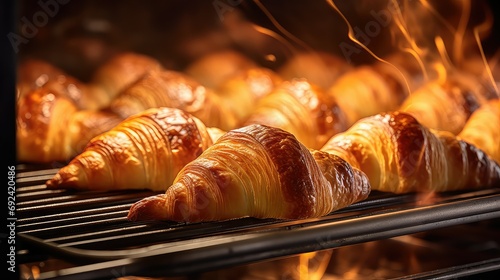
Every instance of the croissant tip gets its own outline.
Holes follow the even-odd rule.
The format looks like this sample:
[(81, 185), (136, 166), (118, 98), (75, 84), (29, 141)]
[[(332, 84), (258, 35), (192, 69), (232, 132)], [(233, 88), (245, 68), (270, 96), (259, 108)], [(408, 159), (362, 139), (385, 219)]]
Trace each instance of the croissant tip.
[(47, 188), (52, 189), (56, 188), (61, 184), (62, 180), (62, 178), (59, 173), (55, 175), (54, 176), (54, 177), (48, 180), (47, 180), (45, 184)]
[(162, 214), (164, 210), (162, 212), (164, 201), (164, 194), (160, 194), (153, 196), (147, 197), (140, 200), (135, 203), (130, 207), (127, 217), (128, 220), (133, 221), (158, 220), (167, 220)]
[(70, 163), (66, 166), (62, 168), (50, 179), (45, 182), (46, 187), (50, 189), (64, 188), (69, 189), (69, 188), (80, 189), (85, 189), (86, 183), (85, 173), (75, 164)]

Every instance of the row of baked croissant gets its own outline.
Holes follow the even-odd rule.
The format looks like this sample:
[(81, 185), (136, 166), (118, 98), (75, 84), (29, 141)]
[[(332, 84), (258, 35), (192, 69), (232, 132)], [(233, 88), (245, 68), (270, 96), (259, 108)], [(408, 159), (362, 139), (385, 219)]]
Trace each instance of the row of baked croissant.
[[(481, 150), (450, 133), (431, 131), (409, 114), (402, 112), (373, 115), (372, 111), (383, 112), (393, 109), (383, 107), (389, 102), (419, 112), (425, 111), (432, 116), (432, 108), (441, 108), (447, 104), (429, 102), (431, 94), (439, 90), (424, 90), (428, 97), (417, 99), (427, 107), (401, 105), (420, 95), (417, 90), (407, 97), (387, 86), (390, 75), (383, 75), (369, 67), (350, 72), (338, 80), (344, 82), (344, 91), (335, 91), (339, 96), (335, 98), (303, 79), (282, 82), (257, 102), (256, 109), (241, 128), (227, 132), (210, 128), (206, 129), (205, 122), (184, 109), (160, 108), (142, 111), (92, 140), (82, 153), (46, 184), (50, 187), (95, 188), (152, 188), (163, 191), (168, 186), (166, 194), (145, 199), (132, 207), (129, 217), (133, 219), (148, 218), (196, 221), (231, 218), (243, 216), (289, 218), (317, 217), (365, 198), (372, 189), (398, 193), (421, 190), (445, 190), (491, 186), (499, 181), (499, 165)], [(470, 96), (450, 95), (452, 101), (470, 100)], [(434, 86), (446, 95), (450, 93), (444, 86)], [(487, 96), (481, 93), (474, 100), (478, 103)], [(472, 108), (463, 106), (465, 114), (472, 115)], [(443, 84), (450, 88), (460, 81), (448, 82)], [(461, 115), (460, 107), (455, 105), (456, 115)], [(343, 84), (337, 81), (332, 88)], [(361, 76), (349, 73), (366, 73)], [(349, 96), (339, 95), (349, 91)], [(491, 133), (500, 127), (495, 125)], [(363, 87), (356, 91), (355, 85)], [(324, 131), (335, 127), (335, 131)], [(401, 79), (394, 75), (392, 80)]]
[[(66, 161), (79, 153), (92, 137), (110, 129), (127, 117), (152, 107), (170, 107), (182, 109), (203, 121), (207, 126), (220, 128), (225, 131), (253, 123), (257, 123), (280, 127), (293, 134), (308, 147), (319, 148), (330, 137), (339, 132), (344, 131), (360, 118), (383, 112), (399, 109), (410, 113), (428, 127), (458, 133), (474, 109), (492, 96), (475, 77), (455, 74), (442, 81), (423, 83), (418, 68), (400, 53), (388, 58), (397, 68), (388, 66), (382, 63), (352, 68), (347, 66), (339, 60), (325, 54), (312, 54), (300, 56), (281, 71), (279, 75), (269, 69), (258, 66), (249, 59), (234, 52), (224, 52), (208, 56), (195, 63), (184, 73), (163, 69), (157, 60), (143, 55), (128, 53), (116, 57), (99, 69), (90, 83), (84, 84), (45, 63), (33, 61), (20, 66), (18, 114), (18, 157), (20, 161), (38, 162)], [(289, 79), (292, 77), (307, 77), (304, 79)]]
[[(179, 109), (169, 108), (154, 108), (133, 116), (113, 129), (93, 139), (85, 150), (47, 182), (48, 188), (107, 189), (151, 188), (165, 193), (140, 200), (131, 207), (128, 217), (132, 220), (210, 221), (246, 217), (293, 219), (319, 217), (366, 198), (372, 190), (400, 193), (419, 191), (447, 191), (497, 186), (500, 182), (500, 165), (475, 146), (447, 132), (433, 131), (421, 125), (409, 114), (400, 112), (379, 114), (362, 119), (345, 132), (335, 135), (319, 150), (307, 148), (290, 133), (275, 127), (255, 124), (232, 130), (222, 135), (212, 134), (201, 121)], [(500, 107), (497, 101), (496, 118)]]
[[(208, 125), (226, 130), (236, 127), (243, 118), (248, 115), (256, 100), (271, 91), (281, 80), (280, 76), (271, 70), (256, 65), (249, 59), (232, 51), (207, 57), (190, 67), (191, 75), (165, 69), (154, 59), (140, 54), (128, 53), (116, 56), (98, 70), (90, 83), (82, 83), (48, 64), (40, 61), (30, 61), (20, 66), (18, 90), (19, 94), (17, 124), (18, 122), (18, 157), (20, 161), (37, 162), (65, 161), (78, 154), (91, 138), (111, 128), (124, 119), (148, 108), (164, 106), (182, 109), (198, 117)], [(222, 82), (228, 75), (234, 75), (230, 80)], [(205, 79), (197, 73), (205, 71)], [(214, 60), (217, 60), (217, 68), (213, 70)], [(203, 81), (206, 86), (197, 81), (194, 76)]]

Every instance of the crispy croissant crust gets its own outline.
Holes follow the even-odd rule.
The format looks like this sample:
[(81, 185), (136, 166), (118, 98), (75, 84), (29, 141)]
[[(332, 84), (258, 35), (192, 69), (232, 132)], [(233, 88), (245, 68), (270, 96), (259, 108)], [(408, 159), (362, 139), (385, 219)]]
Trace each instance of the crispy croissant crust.
[(349, 127), (362, 118), (385, 112), (396, 110), (400, 107), (402, 103), (415, 89), (420, 87), (423, 81), (420, 67), (414, 57), (404, 52), (398, 52), (385, 58), (384, 62), (379, 62), (369, 65), (365, 65), (353, 68), (337, 78), (333, 85), (328, 89), (328, 93), (336, 99), (340, 107), (346, 115)]
[(98, 102), (94, 109), (101, 109), (109, 105), (110, 102), (123, 90), (152, 70), (161, 69), (162, 67), (159, 61), (153, 58), (143, 54), (129, 52), (125, 52), (116, 55), (96, 70), (88, 86), (88, 93), (92, 98)]
[(236, 122), (233, 115), (229, 113), (230, 108), (224, 104), (220, 97), (211, 90), (203, 86), (191, 77), (180, 72), (168, 70), (153, 70), (129, 87), (120, 93), (110, 104), (109, 110), (125, 118), (141, 112), (148, 109), (158, 107), (168, 107), (181, 109), (201, 120), (205, 125), (224, 129), (224, 123), (228, 122), (232, 123)]
[(465, 124), (463, 130), (459, 133), (458, 137), (467, 142), (477, 147), (486, 152), (493, 159), (500, 163), (500, 99), (493, 99), (484, 104), (473, 113)]
[(397, 109), (407, 94), (403, 91), (394, 91), (388, 82), (388, 75), (382, 75), (381, 71), (374, 67), (370, 66), (360, 66), (340, 76), (332, 86), (328, 89), (328, 93), (337, 100), (339, 108), (342, 108), (347, 119), (348, 128), (361, 118), (367, 117), (378, 113)]
[(98, 106), (91, 96), (88, 96), (86, 84), (57, 67), (45, 61), (36, 59), (29, 59), (21, 63), (18, 68), (18, 80), (17, 82), (18, 98), (20, 98), (28, 93), (41, 87), (45, 87), (50, 89), (57, 93), (65, 96), (75, 103), (78, 109), (92, 109)]
[(331, 136), (348, 128), (344, 112), (337, 103), (337, 100), (331, 97), (318, 87), (310, 83), (304, 79), (295, 79), (282, 82), (273, 92), (259, 100), (254, 111), (243, 125), (262, 124), (280, 128), (295, 135), (300, 142), (310, 148), (320, 148)]
[(58, 173), (45, 184), (50, 188), (101, 189), (143, 189), (162, 190), (171, 184), (178, 171), (189, 162), (197, 157), (204, 150), (213, 143), (204, 124), (196, 118), (178, 109), (170, 108), (152, 108), (126, 119), (112, 129), (93, 138), (81, 154), (77, 155), (68, 165), (60, 169)]
[(331, 138), (321, 150), (341, 157), (355, 167), (359, 168), (368, 176), (372, 189), (386, 192), (401, 193), (420, 191), (446, 191), (490, 187), (500, 182), (500, 166), (479, 149), (448, 132), (440, 132), (429, 129), (422, 125), (411, 115), (401, 112), (380, 114), (362, 119), (345, 132), (338, 134)]
[(240, 72), (223, 81), (218, 87), (214, 88), (214, 92), (218, 95), (223, 103), (222, 106), (228, 109), (227, 115), (224, 117), (224, 121), (218, 127), (227, 131), (242, 126), (245, 120), (252, 114), (256, 107), (259, 100), (271, 93), (283, 80), (278, 74), (268, 68), (258, 67), (254, 67)]
[(19, 99), (17, 105), (17, 115), (16, 119), (17, 127), (16, 135), (17, 139), (17, 156), (19, 161), (24, 162), (38, 162), (67, 161), (79, 153), (90, 139), (99, 134), (112, 128), (122, 120), (115, 115), (110, 113), (85, 110), (78, 110), (77, 106), (67, 97), (47, 87), (42, 87), (27, 94)]
[(273, 90), (276, 84), (281, 83), (281, 78), (275, 73), (269, 69), (263, 68), (251, 68), (241, 72), (221, 84), (218, 88), (213, 90), (203, 86), (191, 77), (180, 72), (168, 70), (159, 70), (151, 71), (142, 78), (123, 91), (111, 102), (109, 109), (124, 118), (154, 107), (169, 107), (181, 109), (199, 118), (208, 126), (217, 127), (223, 130), (229, 130), (241, 125), (251, 112), (258, 100)]
[(466, 122), (472, 113), (493, 96), (488, 91), (476, 78), (464, 75), (454, 74), (449, 76), (446, 80), (439, 80), (431, 81), (412, 93), (403, 103), (399, 110), (410, 114), (416, 118), (422, 125), (432, 129), (448, 131), (456, 135), (462, 130)]
[(226, 132), (218, 141), (195, 160), (184, 167), (177, 176), (174, 183), (164, 194), (148, 197), (134, 204), (127, 215), (130, 220), (168, 220), (192, 222), (220, 220), (244, 217), (298, 219), (302, 218), (319, 217), (368, 197), (369, 189), (368, 182), (364, 174), (358, 170), (354, 169), (339, 157), (318, 151), (309, 150), (291, 134), (280, 129), (262, 125), (252, 125)]
[(150, 108), (159, 107), (168, 107), (181, 109), (191, 114), (202, 110), (207, 96), (207, 89), (192, 78), (180, 72), (162, 69), (158, 69), (149, 72), (130, 86), (123, 90), (110, 104), (109, 109), (124, 118), (129, 117)]
[(19, 94), (19, 98), (20, 97), (29, 92), (41, 87), (49, 81), (52, 80), (58, 80), (61, 76), (65, 76), (64, 71), (58, 67), (57, 67), (46, 61), (38, 59), (31, 58), (21, 62), (18, 66), (17, 71), (17, 85)]

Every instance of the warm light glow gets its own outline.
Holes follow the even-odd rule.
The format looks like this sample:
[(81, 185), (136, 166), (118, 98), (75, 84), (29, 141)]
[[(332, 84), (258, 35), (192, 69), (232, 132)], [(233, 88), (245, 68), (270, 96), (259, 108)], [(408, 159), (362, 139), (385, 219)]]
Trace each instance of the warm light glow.
[(457, 30), (454, 34), (454, 40), (453, 44), (454, 44), (453, 54), (455, 61), (459, 62), (462, 61), (463, 51), (463, 42), (467, 28), (470, 16), (471, 11), (471, 7), (470, 0), (465, 0), (461, 2), (463, 3), (462, 10), (457, 28)]
[[(264, 5), (258, 0), (254, 0), (254, 2), (264, 13), (276, 28), (288, 38), (300, 46), (307, 50), (311, 50), (311, 48), (306, 44), (291, 33), (278, 22)], [(279, 41), (287, 45), (292, 49), (291, 44), (286, 41), (285, 39), (274, 32), (255, 25), (256, 30), (260, 31), (264, 34), (272, 35), (273, 38), (279, 39)]]
[(441, 36), (436, 36), (435, 41), (436, 46), (441, 57), (441, 59), (442, 63), (437, 64), (443, 67), (440, 69), (445, 71), (437, 71), (438, 75), (437, 77), (439, 81), (445, 81), (447, 77), (447, 69), (452, 69), (453, 67), (451, 60), (448, 55), (445, 44)]
[(438, 195), (437, 193), (433, 191), (428, 191), (430, 192), (424, 192), (417, 194), (417, 200), (416, 205), (419, 206), (423, 206), (430, 205), (434, 204), (440, 200)]
[(475, 29), (474, 27), (474, 35), (478, 45), (480, 52), (482, 58), (484, 63), (488, 79), (493, 87), (498, 97), (500, 97), (500, 93), (495, 80), (492, 73), (485, 55), (484, 52), (480, 39), (479, 34), (480, 27), (476, 27)]
[[(327, 0), (327, 3), (339, 14), (346, 24), (348, 28), (348, 36), (351, 40), (362, 48), (378, 61), (389, 65), (390, 66), (395, 68), (398, 73), (402, 76), (408, 91), (409, 92), (411, 92), (411, 89), (407, 80), (403, 73), (394, 65), (391, 63), (383, 59), (378, 56), (366, 46), (357, 39), (355, 35), (354, 30), (352, 26), (349, 21), (336, 5), (333, 0)], [(396, 6), (397, 2), (393, 2), (395, 3)]]

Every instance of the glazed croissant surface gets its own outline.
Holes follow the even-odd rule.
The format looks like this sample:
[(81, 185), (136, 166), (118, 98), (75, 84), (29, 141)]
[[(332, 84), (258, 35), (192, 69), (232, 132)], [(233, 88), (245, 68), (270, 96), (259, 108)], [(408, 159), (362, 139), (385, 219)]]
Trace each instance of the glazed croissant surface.
[(44, 60), (32, 58), (26, 59), (20, 62), (17, 68), (17, 79), (16, 83), (18, 88), (19, 96), (22, 96), (27, 93), (43, 86), (49, 81), (54, 80), (64, 79), (65, 73), (62, 69)]
[(319, 148), (332, 136), (337, 133), (345, 130), (348, 126), (344, 111), (337, 103), (337, 100), (329, 95), (323, 90), (305, 79), (293, 79), (288, 81), (283, 82), (270, 93), (258, 101), (254, 111), (245, 122), (244, 126), (255, 124), (263, 124), (269, 126), (277, 127), (293, 134), (301, 143), (310, 148)]
[(465, 124), (464, 128), (457, 136), (466, 142), (470, 143), (484, 151), (493, 159), (500, 163), (500, 99), (492, 99), (485, 103), (472, 114)]
[(240, 125), (243, 121), (252, 111), (258, 100), (273, 90), (276, 84), (281, 83), (281, 78), (268, 68), (251, 68), (239, 72), (213, 89), (204, 86), (191, 77), (181, 72), (163, 69), (151, 71), (123, 91), (110, 103), (109, 110), (124, 118), (141, 112), (147, 109), (157, 107), (169, 107), (181, 109), (197, 117), (208, 126), (228, 130), (235, 128)]
[(59, 94), (63, 95), (70, 100), (80, 109), (91, 109), (97, 107), (97, 103), (89, 93), (87, 84), (72, 76), (67, 73), (62, 69), (46, 61), (38, 59), (29, 59), (22, 61), (18, 67), (18, 79), (16, 83), (18, 98), (22, 98), (27, 94), (42, 87), (50, 89)]
[(243, 126), (245, 121), (252, 115), (256, 109), (260, 100), (272, 93), (284, 80), (275, 72), (268, 68), (262, 67), (252, 67), (231, 76), (226, 80), (220, 83), (220, 85), (214, 88), (214, 92), (220, 98), (221, 106), (227, 108), (227, 115), (222, 116), (222, 121), (214, 125), (226, 131)]
[(71, 99), (77, 105), (79, 109), (98, 110), (108, 106), (111, 101), (123, 90), (152, 70), (161, 69), (161, 64), (155, 59), (146, 55), (132, 52), (120, 53), (112, 57), (97, 69), (89, 82), (85, 83), (67, 73), (62, 69), (46, 61), (38, 59), (28, 59), (19, 64), (18, 71), (19, 77), (17, 83), (18, 93), (19, 97), (41, 87), (47, 87), (55, 90)]
[(129, 220), (167, 220), (191, 222), (220, 220), (244, 217), (297, 219), (302, 218), (319, 217), (363, 199), (367, 197), (370, 190), (367, 178), (361, 171), (353, 168), (339, 157), (323, 152), (306, 148), (290, 133), (278, 128), (262, 125), (251, 125), (227, 132), (212, 146), (207, 149), (196, 159), (189, 163), (180, 171), (172, 185), (162, 194), (145, 198), (132, 205), (128, 216)]
[(396, 109), (404, 97), (396, 96), (389, 86), (384, 77), (372, 67), (368, 66), (361, 66), (350, 71), (339, 77), (335, 83), (328, 89), (328, 93), (338, 101), (340, 107), (345, 109), (348, 127), (361, 118), (382, 112)]
[(423, 82), (420, 71), (415, 60), (404, 53), (396, 53), (384, 59), (387, 63), (378, 62), (371, 64), (363, 65), (353, 68), (339, 76), (331, 86), (327, 89), (327, 93), (337, 100), (339, 107), (343, 110), (347, 120), (347, 126), (349, 127), (362, 118), (367, 117), (383, 112), (397, 110), (402, 103), (415, 89), (420, 87)]
[[(403, 54), (397, 54), (387, 58), (392, 64), (379, 63), (352, 68), (338, 76), (326, 90), (305, 78), (293, 78), (280, 83), (271, 93), (260, 99), (253, 112), (243, 125), (262, 124), (281, 128), (295, 135), (300, 142), (311, 148), (320, 149), (333, 135), (344, 131), (361, 118), (370, 116), (378, 113), (397, 109), (412, 90), (422, 82), (414, 62), (408, 62)], [(291, 64), (284, 67), (283, 71), (290, 71), (295, 62), (291, 62)], [(303, 60), (312, 60), (306, 57), (297, 60), (299, 64)], [(401, 66), (401, 70), (397, 70), (395, 65)], [(288, 75), (298, 75), (292, 73)]]
[(180, 72), (163, 69), (158, 69), (147, 73), (141, 78), (125, 89), (112, 101), (109, 107), (110, 111), (114, 112), (124, 118), (128, 117), (154, 107), (168, 107), (181, 109), (191, 114), (196, 114), (204, 109), (204, 106), (210, 106), (209, 102), (215, 102), (211, 97), (212, 93), (192, 78)]
[(422, 125), (412, 115), (402, 112), (380, 114), (360, 120), (345, 132), (336, 135), (329, 140), (321, 150), (341, 157), (351, 164), (364, 172), (368, 177), (373, 190), (397, 193), (403, 193), (421, 191), (447, 191), (497, 186), (500, 182), (500, 166), (481, 150), (448, 132), (431, 130)]
[(91, 138), (110, 129), (119, 123), (122, 119), (111, 113), (88, 110), (80, 110), (73, 101), (64, 95), (48, 87), (41, 87), (21, 97), (17, 103), (16, 129), (17, 145), (17, 157), (20, 162), (41, 162), (66, 161), (79, 153)]
[[(163, 190), (171, 184), (178, 171), (185, 165), (199, 155), (212, 144), (211, 133), (200, 120), (179, 109), (163, 107), (164, 108), (152, 108), (130, 117), (121, 122), (110, 130), (95, 137), (88, 143), (83, 152), (79, 154), (64, 167), (60, 169), (56, 175), (45, 184), (50, 188), (69, 188), (85, 190), (94, 189), (101, 190), (124, 189), (140, 189)], [(219, 137), (218, 131), (214, 130), (215, 137)]]
[[(270, 69), (260, 67), (248, 68), (231, 71), (234, 75), (214, 89), (205, 88), (193, 78), (181, 72), (163, 69), (157, 61), (147, 56), (135, 53), (123, 53), (112, 58), (98, 69), (89, 83), (82, 83), (68, 75), (58, 68), (46, 62), (37, 60), (27, 61), (20, 71), (22, 79), (18, 85), (19, 92), (24, 91), (20, 95), (19, 110), (23, 115), (17, 117), (18, 123), (22, 125), (18, 139), (21, 148), (19, 154), (22, 161), (36, 162), (67, 161), (80, 152), (91, 138), (110, 129), (120, 121), (135, 114), (140, 113), (150, 108), (168, 107), (181, 109), (201, 120), (205, 125), (225, 131), (239, 126), (250, 113), (258, 100), (269, 93), (282, 79)], [(47, 110), (49, 90), (51, 95), (50, 104), (66, 104), (66, 106), (50, 106), (59, 110)], [(39, 152), (31, 153), (23, 148), (39, 149)], [(40, 92), (25, 98), (34, 89)], [(69, 126), (73, 128), (66, 135), (62, 135)], [(83, 134), (80, 140), (75, 132)], [(47, 95), (43, 98), (34, 95)], [(31, 132), (35, 137), (28, 137)], [(52, 137), (57, 134), (58, 140)]]

